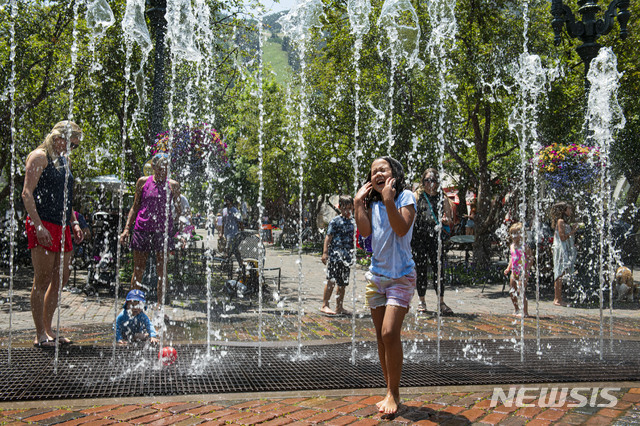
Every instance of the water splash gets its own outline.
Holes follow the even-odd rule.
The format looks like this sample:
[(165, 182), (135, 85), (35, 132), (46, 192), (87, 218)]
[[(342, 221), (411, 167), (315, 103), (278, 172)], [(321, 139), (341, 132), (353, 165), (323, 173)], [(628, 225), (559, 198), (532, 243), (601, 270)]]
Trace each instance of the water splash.
[(311, 33), (311, 28), (321, 27), (320, 19), (323, 14), (323, 5), (321, 0), (302, 0), (295, 5), (288, 13), (278, 20), (283, 32), (289, 36), (293, 41), (299, 45), (303, 45), (309, 40)]
[(121, 23), (126, 43), (137, 44), (141, 51), (141, 56), (140, 67), (134, 74), (134, 81), (138, 100), (138, 104), (133, 121), (136, 122), (135, 117), (137, 117), (143, 109), (146, 101), (146, 98), (143, 69), (153, 45), (146, 23), (144, 12), (145, 4), (145, 0), (127, 0), (124, 17)]
[(298, 266), (298, 357), (302, 357), (302, 319), (304, 312), (302, 305), (302, 293), (304, 276), (302, 270), (302, 260), (303, 240), (302, 236), (303, 218), (304, 170), (307, 154), (304, 132), (308, 124), (309, 108), (307, 95), (306, 68), (306, 45), (309, 38), (311, 29), (320, 26), (320, 18), (323, 13), (322, 2), (318, 0), (304, 0), (299, 3), (286, 15), (282, 17), (279, 21), (285, 34), (289, 36), (296, 43), (300, 64), (300, 85), (299, 116), (297, 132), (298, 153), (299, 161), (297, 172), (299, 186), (298, 199), (298, 258), (296, 262)]
[[(125, 179), (125, 159), (126, 155), (125, 151), (126, 143), (129, 134), (128, 129), (128, 111), (130, 87), (131, 69), (131, 61), (133, 45), (136, 39), (135, 26), (128, 28), (125, 27), (125, 20), (122, 23), (124, 32), (125, 50), (124, 84), (123, 105), (123, 116), (121, 134), (122, 141), (120, 154), (119, 169), (119, 174), (120, 184), (118, 194), (118, 214), (117, 237), (122, 233), (122, 220), (124, 205)], [(116, 324), (120, 309), (119, 293), (120, 291), (120, 274), (116, 272), (115, 277), (114, 306), (114, 324)], [(120, 271), (122, 256), (121, 244), (116, 244), (116, 257), (115, 270)], [(115, 332), (112, 342), (112, 359), (115, 359), (117, 343)], [(127, 7), (124, 18), (127, 19), (127, 12), (130, 12), (130, 3), (127, 3)], [(105, 250), (108, 250), (108, 246), (107, 239), (105, 239)], [(132, 120), (132, 127), (136, 121), (135, 117)], [(144, 28), (146, 31), (146, 24)]]
[[(598, 218), (597, 222), (599, 238), (599, 284), (600, 334), (600, 359), (602, 359), (604, 350), (603, 333), (603, 289), (608, 281), (607, 277), (612, 277), (615, 272), (614, 268), (611, 238), (611, 224), (613, 208), (611, 185), (611, 176), (608, 168), (611, 146), (616, 131), (623, 129), (626, 123), (625, 117), (617, 99), (617, 92), (621, 75), (617, 70), (617, 59), (611, 48), (602, 48), (596, 58), (592, 62), (587, 77), (590, 84), (586, 117), (590, 138), (600, 150), (600, 168), (598, 212)], [(612, 288), (610, 294), (610, 335), (612, 332)]]
[(379, 52), (397, 60), (403, 58), (407, 63), (407, 68), (412, 68), (416, 66), (420, 69), (424, 68), (424, 64), (419, 58), (420, 27), (416, 11), (412, 4), (409, 0), (386, 0), (383, 5), (380, 15), (377, 21), (378, 26), (386, 31), (388, 44), (378, 44), (378, 48)]
[(347, 8), (351, 29), (351, 33), (355, 35), (357, 39), (361, 39), (369, 32), (370, 26), (370, 22), (369, 18), (372, 8), (369, 0), (348, 0), (347, 4)]
[(16, 39), (15, 24), (17, 17), (17, 5), (16, 0), (11, 0), (10, 5), (10, 53), (9, 58), (11, 65), (10, 75), (8, 81), (8, 91), (10, 99), (10, 129), (11, 135), (10, 158), (10, 191), (9, 195), (10, 205), (9, 251), (9, 296), (8, 300), (9, 306), (8, 345), (8, 365), (11, 366), (11, 357), (13, 330), (12, 326), (13, 314), (14, 261), (15, 238), (17, 230), (15, 200), (14, 193), (15, 195), (16, 145), (15, 112), (16, 104), (15, 97), (16, 89), (15, 85), (16, 75)]
[[(451, 68), (449, 53), (452, 49), (454, 40), (457, 33), (457, 23), (455, 13), (455, 2), (443, 0), (433, 0), (428, 2), (428, 11), (432, 21), (434, 22), (427, 47), (428, 54), (432, 59), (434, 67), (438, 70), (438, 80), (439, 84), (438, 97), (438, 119), (437, 154), (439, 175), (444, 177), (444, 166), (443, 162), (446, 143), (446, 136), (447, 125), (446, 117), (447, 111), (446, 102), (450, 99), (455, 99), (454, 90), (456, 86), (446, 79)], [(443, 250), (441, 234), (442, 226), (438, 223), (437, 228), (438, 235), (437, 270), (437, 278), (436, 289), (438, 301), (437, 306), (437, 362), (440, 362), (440, 344), (442, 337), (442, 317), (440, 308), (442, 271), (442, 254)], [(437, 208), (439, 217), (443, 216), (443, 200), (439, 200)]]
[(175, 0), (167, 2), (166, 16), (167, 26), (167, 36), (170, 42), (171, 52), (175, 59), (179, 59), (191, 61), (199, 61), (202, 57), (195, 41), (195, 31), (196, 21), (192, 9), (191, 0)]
[[(73, 14), (72, 41), (70, 49), (69, 86), (68, 90), (69, 100), (68, 112), (67, 117), (68, 121), (65, 131), (66, 147), (66, 153), (71, 153), (71, 126), (70, 122), (74, 120), (75, 69), (77, 61), (78, 45), (78, 9), (79, 5), (76, 1), (73, 6)], [(54, 360), (54, 374), (57, 374), (57, 369), (59, 360), (60, 340), (60, 323), (61, 309), (60, 305), (62, 298), (62, 291), (64, 283), (64, 267), (60, 267), (57, 305), (56, 332), (56, 340)], [(68, 192), (68, 185), (71, 173), (68, 155), (64, 164), (65, 171), (63, 205), (66, 209), (67, 203), (70, 196)], [(66, 221), (63, 214), (63, 221), (61, 233), (61, 247), (65, 247), (65, 232), (67, 220)], [(65, 252), (61, 249), (60, 254), (59, 265), (64, 265)], [(68, 218), (69, 222), (72, 219)]]
[(100, 37), (105, 35), (106, 29), (113, 25), (115, 22), (113, 11), (106, 0), (87, 0), (86, 22), (88, 28), (92, 29), (92, 32)]
[[(542, 65), (540, 57), (536, 55), (530, 55), (525, 45), (525, 50), (520, 56), (514, 70), (513, 76), (517, 86), (517, 95), (518, 101), (509, 117), (509, 129), (516, 134), (519, 142), (520, 168), (520, 183), (519, 187), (520, 199), (518, 211), (519, 221), (526, 226), (527, 208), (527, 186), (529, 171), (528, 153), (530, 148), (534, 147), (534, 153), (539, 144), (537, 134), (537, 117), (539, 100), (547, 86), (547, 71)], [(525, 286), (525, 275), (521, 274), (517, 282), (518, 290), (518, 304), (520, 309), (524, 310)], [(520, 317), (521, 361), (524, 361), (524, 315)], [(522, 251), (526, 245), (527, 231), (524, 226), (521, 233)], [(539, 303), (537, 303), (536, 313), (537, 329), (539, 328)], [(539, 301), (539, 281), (537, 281), (537, 293), (536, 297)]]
[[(351, 31), (355, 36), (353, 60), (356, 74), (354, 87), (355, 91), (354, 106), (355, 110), (354, 137), (354, 148), (351, 156), (354, 175), (353, 190), (355, 195), (359, 188), (359, 159), (361, 155), (360, 144), (360, 133), (359, 129), (361, 104), (360, 97), (361, 85), (360, 87), (361, 74), (360, 61), (364, 35), (369, 32), (370, 27), (369, 16), (371, 13), (371, 5), (369, 0), (349, 0), (347, 6)], [(352, 350), (351, 361), (355, 366), (356, 358), (356, 346), (355, 342), (356, 328), (356, 293), (357, 275), (355, 266), (356, 256), (353, 255), (352, 278), (353, 283), (352, 290), (352, 314), (351, 318), (352, 334)], [(356, 238), (354, 234), (353, 253), (356, 254)]]
[(380, 42), (377, 47), (381, 57), (388, 55), (390, 62), (390, 68), (388, 98), (388, 112), (387, 143), (388, 155), (390, 155), (395, 142), (393, 132), (393, 119), (395, 83), (395, 75), (399, 61), (405, 59), (408, 69), (417, 65), (421, 69), (425, 66), (418, 57), (420, 36), (420, 29), (417, 15), (413, 6), (409, 0), (386, 0), (383, 5), (381, 13), (377, 21), (378, 27), (383, 29), (387, 35), (387, 43)]
[[(259, 181), (258, 200), (258, 229), (261, 230), (262, 220), (264, 213), (263, 199), (264, 187), (264, 181), (263, 176), (264, 160), (263, 156), (264, 148), (264, 117), (265, 113), (263, 95), (263, 72), (264, 66), (263, 59), (263, 37), (262, 33), (263, 23), (263, 18), (261, 14), (258, 23), (258, 28), (259, 50), (258, 56), (259, 60), (257, 84), (258, 96), (259, 125), (258, 130), (258, 140), (259, 144), (258, 155), (258, 177)], [(258, 367), (262, 366), (263, 318), (263, 295), (264, 273), (264, 259), (265, 255), (264, 250), (259, 250), (258, 257), (258, 299)], [(262, 232), (259, 232), (260, 246), (263, 246)]]
[(112, 26), (115, 22), (115, 18), (112, 10), (107, 1), (108, 0), (87, 0), (86, 6), (87, 8), (85, 17), (87, 27), (91, 30), (88, 47), (92, 57), (94, 57), (94, 61), (89, 71), (91, 73), (99, 70), (102, 68), (99, 62), (95, 61), (95, 46), (105, 35), (108, 28)]

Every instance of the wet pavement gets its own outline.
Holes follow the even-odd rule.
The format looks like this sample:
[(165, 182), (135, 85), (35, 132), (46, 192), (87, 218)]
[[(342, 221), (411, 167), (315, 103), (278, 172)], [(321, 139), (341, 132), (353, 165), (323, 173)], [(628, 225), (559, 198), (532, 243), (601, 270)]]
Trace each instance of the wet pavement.
[[(46, 401), (0, 403), (0, 424), (106, 424), (117, 423), (140, 424), (374, 424), (380, 422), (395, 424), (640, 424), (640, 383), (612, 383), (617, 401), (612, 407), (572, 407), (571, 397), (557, 407), (545, 407), (534, 396), (530, 407), (500, 403), (490, 407), (494, 387), (472, 386), (449, 388), (402, 388), (403, 406), (395, 419), (384, 419), (376, 412), (374, 403), (380, 399), (382, 389), (347, 389), (342, 391), (276, 392), (265, 394), (235, 394), (103, 400)], [(319, 314), (324, 284), (324, 268), (318, 255), (305, 254), (268, 247), (265, 267), (282, 267), (281, 292), (275, 292), (277, 285), (271, 280), (261, 308), (255, 298), (229, 298), (224, 295), (222, 279), (211, 280), (210, 337), (215, 342), (321, 343), (375, 340), (370, 318), (363, 306), (364, 268), (357, 270), (355, 282), (348, 287), (345, 307), (356, 312), (354, 317), (329, 317)], [(446, 288), (445, 300), (457, 315), (443, 318), (439, 328), (435, 311), (435, 292), (430, 288), (427, 295), (428, 314), (417, 314), (413, 308), (404, 323), (403, 339), (474, 339), (519, 338), (522, 330), (526, 339), (580, 338), (640, 340), (639, 303), (616, 303), (612, 312), (591, 306), (567, 308), (554, 306), (547, 288), (537, 304), (533, 292), (530, 297), (530, 317), (523, 321), (510, 315), (512, 307), (507, 294), (502, 292), (503, 282), (470, 285)], [(92, 297), (64, 290), (61, 305), (61, 332), (79, 345), (111, 346), (113, 337), (111, 325), (121, 304), (105, 293)], [(176, 288), (164, 312), (169, 318), (164, 335), (165, 344), (203, 343), (207, 338), (206, 284), (175, 283)], [(1, 275), (0, 345), (6, 349), (9, 338), (8, 327), (11, 310), (11, 345), (29, 347), (33, 340), (33, 325), (29, 308), (30, 268), (21, 268), (14, 278), (13, 306), (8, 307), (7, 275)], [(561, 384), (569, 388), (604, 388), (606, 383)], [(76, 281), (81, 283), (85, 276), (80, 270)], [(511, 384), (501, 386), (506, 392)]]

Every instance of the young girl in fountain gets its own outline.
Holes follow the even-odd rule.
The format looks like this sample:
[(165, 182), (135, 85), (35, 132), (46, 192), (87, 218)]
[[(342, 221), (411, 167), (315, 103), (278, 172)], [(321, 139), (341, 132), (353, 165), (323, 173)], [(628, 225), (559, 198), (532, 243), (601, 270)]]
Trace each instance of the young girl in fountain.
[[(526, 289), (528, 278), (529, 263), (527, 260), (530, 256), (529, 250), (524, 242), (523, 233), (523, 224), (519, 222), (512, 225), (509, 230), (509, 234), (511, 239), (509, 264), (503, 273), (508, 276), (510, 273), (510, 289), (509, 294), (514, 307), (514, 315), (528, 317), (528, 304), (526, 296)], [(523, 310), (521, 313), (519, 307), (520, 289), (522, 289)]]
[(366, 290), (366, 304), (370, 307), (372, 319), (375, 326), (379, 358), (387, 386), (387, 395), (377, 405), (380, 412), (386, 414), (396, 414), (400, 402), (399, 389), (403, 360), (403, 350), (401, 340), (402, 323), (409, 308), (416, 284), (416, 275), (411, 249), (411, 243), (415, 213), (415, 199), (411, 191), (405, 188), (403, 168), (398, 161), (390, 157), (382, 157), (373, 161), (366, 183), (359, 189), (354, 200), (355, 217), (358, 230), (363, 237), (372, 236), (371, 246), (373, 251), (369, 270), (365, 276), (368, 282)]
[(134, 289), (127, 294), (126, 301), (123, 307), (123, 311), (117, 316), (115, 327), (116, 335), (116, 339), (119, 345), (126, 345), (131, 342), (149, 341), (151, 343), (158, 343), (157, 333), (148, 317), (144, 312), (146, 301), (144, 293), (140, 290)]

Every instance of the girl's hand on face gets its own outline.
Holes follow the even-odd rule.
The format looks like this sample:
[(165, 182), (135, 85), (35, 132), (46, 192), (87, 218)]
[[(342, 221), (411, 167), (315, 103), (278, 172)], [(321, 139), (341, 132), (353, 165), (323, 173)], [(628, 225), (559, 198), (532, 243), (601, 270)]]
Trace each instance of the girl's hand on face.
[(390, 201), (394, 200), (396, 193), (395, 187), (394, 186), (395, 182), (395, 178), (390, 177), (386, 181), (381, 194), (384, 201)]
[(366, 182), (357, 192), (355, 197), (354, 202), (364, 202), (364, 201), (370, 193), (372, 189), (372, 183), (370, 182)]

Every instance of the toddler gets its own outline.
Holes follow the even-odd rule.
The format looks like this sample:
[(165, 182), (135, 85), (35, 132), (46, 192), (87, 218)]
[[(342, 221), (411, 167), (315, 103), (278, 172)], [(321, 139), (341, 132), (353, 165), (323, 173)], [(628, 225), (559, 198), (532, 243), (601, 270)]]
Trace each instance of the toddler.
[[(519, 222), (512, 225), (509, 230), (510, 237), (512, 242), (510, 246), (510, 258), (509, 263), (503, 274), (508, 275), (510, 272), (510, 289), (509, 294), (514, 306), (514, 315), (519, 316), (521, 315), (528, 316), (528, 304), (526, 296), (526, 288), (528, 276), (528, 266), (527, 259), (528, 255), (523, 236), (523, 224)], [(523, 306), (523, 310), (521, 314), (518, 300), (520, 295), (520, 288), (522, 290)], [(518, 286), (519, 282), (523, 285)]]
[(127, 294), (126, 301), (123, 307), (123, 311), (117, 317), (115, 326), (116, 336), (116, 340), (119, 345), (125, 345), (130, 342), (143, 341), (149, 340), (150, 343), (158, 343), (157, 333), (148, 317), (144, 312), (144, 309), (146, 301), (144, 293), (140, 290), (134, 289)]

